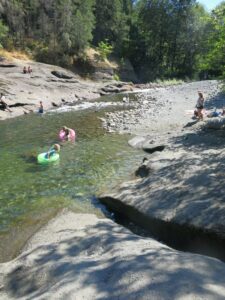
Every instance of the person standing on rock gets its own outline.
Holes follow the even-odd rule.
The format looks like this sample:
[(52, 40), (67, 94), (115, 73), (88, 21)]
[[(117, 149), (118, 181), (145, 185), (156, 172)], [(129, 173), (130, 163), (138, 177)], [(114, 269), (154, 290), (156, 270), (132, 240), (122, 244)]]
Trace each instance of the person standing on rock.
[(199, 95), (196, 106), (199, 120), (203, 120), (203, 115), (202, 111), (204, 107), (204, 100), (203, 93), (199, 91), (198, 92), (198, 97)]

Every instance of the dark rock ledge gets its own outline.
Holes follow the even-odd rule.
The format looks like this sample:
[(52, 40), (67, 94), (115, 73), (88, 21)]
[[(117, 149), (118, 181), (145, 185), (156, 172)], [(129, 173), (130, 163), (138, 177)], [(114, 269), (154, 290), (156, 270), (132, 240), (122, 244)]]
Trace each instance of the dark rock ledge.
[(194, 227), (189, 224), (179, 224), (174, 222), (153, 218), (150, 216), (141, 212), (134, 207), (123, 202), (118, 199), (112, 198), (109, 195), (104, 197), (100, 197), (99, 200), (102, 204), (106, 206), (108, 210), (114, 213), (116, 222), (129, 228), (132, 229), (131, 222), (140, 227), (140, 232), (144, 229), (149, 235), (157, 240), (162, 242), (175, 249), (187, 252), (197, 253), (209, 256), (215, 257), (225, 262), (225, 238), (223, 238), (218, 234), (209, 230)]

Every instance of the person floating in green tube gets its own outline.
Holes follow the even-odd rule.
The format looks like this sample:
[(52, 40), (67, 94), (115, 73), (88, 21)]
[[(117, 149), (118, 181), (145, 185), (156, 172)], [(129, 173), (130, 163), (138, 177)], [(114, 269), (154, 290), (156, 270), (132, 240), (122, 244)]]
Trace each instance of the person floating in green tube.
[(58, 144), (54, 144), (46, 154), (46, 158), (48, 159), (57, 153), (60, 152), (60, 145)]

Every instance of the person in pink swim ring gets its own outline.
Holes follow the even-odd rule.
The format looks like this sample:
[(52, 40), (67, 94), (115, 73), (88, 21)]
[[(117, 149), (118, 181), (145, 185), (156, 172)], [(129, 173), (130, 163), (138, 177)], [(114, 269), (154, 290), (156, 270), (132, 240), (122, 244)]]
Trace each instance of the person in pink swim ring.
[(59, 133), (59, 138), (62, 140), (71, 141), (75, 141), (75, 136), (76, 138), (75, 132), (74, 130), (65, 126), (63, 126)]

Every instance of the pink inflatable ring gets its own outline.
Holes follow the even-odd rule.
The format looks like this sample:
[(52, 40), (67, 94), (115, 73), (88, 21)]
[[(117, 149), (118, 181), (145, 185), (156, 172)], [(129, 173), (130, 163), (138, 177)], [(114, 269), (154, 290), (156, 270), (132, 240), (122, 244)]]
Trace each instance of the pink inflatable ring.
[[(69, 138), (70, 141), (75, 141), (76, 135), (74, 130), (72, 129), (70, 129)], [(64, 130), (60, 130), (59, 135), (59, 139), (63, 141), (64, 140), (66, 140), (66, 135)]]

